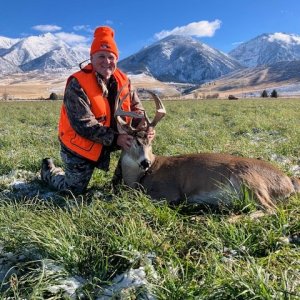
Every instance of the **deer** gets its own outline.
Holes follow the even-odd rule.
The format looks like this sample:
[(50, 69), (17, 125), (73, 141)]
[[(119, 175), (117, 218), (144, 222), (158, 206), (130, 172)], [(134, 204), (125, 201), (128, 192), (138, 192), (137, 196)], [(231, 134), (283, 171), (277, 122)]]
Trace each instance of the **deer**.
[(163, 199), (170, 203), (178, 203), (182, 201), (213, 206), (218, 206), (222, 204), (230, 205), (232, 200), (228, 190), (241, 195), (245, 187), (251, 191), (258, 207), (261, 212), (275, 213), (277, 201), (288, 198), (293, 194), (300, 192), (300, 178), (290, 177), (269, 162), (260, 159), (240, 157), (224, 153), (205, 153), (185, 154), (174, 156), (165, 156), (155, 155), (152, 151), (152, 146), (145, 131), (134, 128), (123, 118), (145, 118), (148, 127), (155, 127), (166, 114), (166, 110), (160, 98), (150, 90), (146, 90), (155, 101), (156, 111), (154, 118), (151, 122), (146, 114), (142, 115), (132, 112), (123, 111), (121, 107), (126, 95), (121, 99), (119, 98), (121, 91), (117, 94), (114, 115), (120, 133), (126, 133), (135, 137), (129, 150), (122, 150), (120, 158), (120, 165), (124, 184), (135, 189), (140, 188), (153, 199), (159, 200)]

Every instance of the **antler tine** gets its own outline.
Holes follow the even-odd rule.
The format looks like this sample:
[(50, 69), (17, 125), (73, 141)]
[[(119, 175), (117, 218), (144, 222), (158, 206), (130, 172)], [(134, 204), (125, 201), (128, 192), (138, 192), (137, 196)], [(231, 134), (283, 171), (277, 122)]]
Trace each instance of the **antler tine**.
[(126, 111), (122, 110), (122, 107), (123, 103), (128, 96), (130, 92), (130, 91), (124, 96), (123, 96), (121, 100), (120, 97), (121, 93), (128, 83), (127, 83), (123, 85), (118, 92), (116, 97), (115, 100), (115, 109), (114, 116), (115, 118), (119, 119), (121, 119), (116, 117), (119, 117), (120, 116), (136, 118), (143, 118), (144, 116), (140, 114), (134, 112)]
[(122, 117), (143, 118), (144, 116), (140, 114), (133, 112), (128, 111), (124, 111), (122, 108), (123, 103), (128, 96), (130, 92), (130, 91), (124, 96), (120, 99), (120, 96), (124, 88), (127, 86), (128, 82), (126, 82), (119, 90), (115, 99), (115, 109), (114, 116), (117, 122), (118, 130), (121, 133), (127, 133), (131, 134), (134, 130), (131, 126), (131, 125), (126, 122)]
[(156, 106), (156, 113), (152, 121), (150, 123), (148, 119), (149, 126), (154, 127), (155, 127), (160, 120), (166, 115), (166, 110), (160, 98), (153, 92), (149, 90), (144, 90), (146, 91), (152, 96), (155, 102)]

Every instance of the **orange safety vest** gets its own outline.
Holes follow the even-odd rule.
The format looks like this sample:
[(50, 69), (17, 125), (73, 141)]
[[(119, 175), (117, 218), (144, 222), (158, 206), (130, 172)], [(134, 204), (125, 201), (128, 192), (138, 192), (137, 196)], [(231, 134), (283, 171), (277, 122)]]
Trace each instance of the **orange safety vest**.
[[(108, 99), (102, 95), (102, 91), (97, 81), (95, 74), (92, 70), (91, 64), (84, 68), (90, 72), (79, 71), (70, 76), (67, 82), (67, 85), (73, 76), (76, 78), (86, 94), (90, 101), (91, 110), (100, 125), (109, 127), (111, 123), (111, 113)], [(59, 123), (59, 139), (67, 148), (84, 157), (93, 161), (97, 161), (99, 159), (103, 145), (87, 139), (77, 133), (72, 127), (68, 118), (65, 106), (62, 104)], [(124, 85), (127, 84), (128, 86), (124, 88), (120, 96), (121, 99), (130, 89), (128, 79), (126, 75), (118, 69), (113, 74), (117, 82), (118, 90)], [(122, 109), (126, 111), (130, 111), (130, 94), (124, 102), (123, 101)]]

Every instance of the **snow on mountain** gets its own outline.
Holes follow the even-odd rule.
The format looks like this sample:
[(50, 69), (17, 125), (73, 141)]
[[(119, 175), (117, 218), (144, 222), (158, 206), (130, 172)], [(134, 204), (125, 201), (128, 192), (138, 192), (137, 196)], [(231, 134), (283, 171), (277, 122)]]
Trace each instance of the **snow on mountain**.
[(291, 61), (300, 60), (300, 36), (294, 34), (276, 33), (271, 34), (263, 34), (251, 40), (240, 45), (236, 48), (229, 52), (229, 55), (239, 61), (243, 65), (249, 67), (253, 67), (261, 65), (269, 65), (277, 62), (284, 61)]
[(39, 36), (32, 36), (22, 39), (11, 47), (2, 57), (9, 61), (13, 62), (17, 65), (21, 65), (26, 63), (39, 57), (59, 47), (63, 46), (64, 42), (51, 33), (47, 33)]
[(52, 50), (39, 57), (32, 60), (20, 66), (23, 71), (42, 70), (47, 71), (57, 69), (67, 69), (78, 66), (80, 62), (86, 60), (86, 54), (81, 51), (71, 49), (69, 46), (63, 45), (60, 47)]
[[(241, 69), (246, 74), (247, 68), (240, 65), (253, 67), (258, 66), (270, 66), (277, 62), (300, 61), (300, 36), (292, 34), (274, 33), (261, 35), (239, 46), (233, 50), (228, 55), (190, 37), (178, 36), (169, 36), (149, 46), (119, 62), (118, 66), (129, 74), (145, 74), (163, 82), (187, 84), (198, 84), (213, 80)], [(30, 73), (55, 72), (62, 73), (73, 68), (78, 69), (78, 64), (89, 58), (89, 49), (84, 47), (72, 47), (56, 35), (48, 33), (41, 35), (17, 39), (13, 39), (0, 36), (0, 75), (20, 73)], [(300, 78), (292, 64), (282, 64), (275, 73), (277, 77), (269, 76), (269, 80), (279, 81), (287, 76)], [(286, 72), (282, 73), (280, 67), (284, 68)]]
[(22, 72), (22, 70), (17, 66), (8, 61), (1, 57), (0, 58), (0, 74), (4, 74), (15, 73)]
[(73, 48), (56, 36), (50, 33), (37, 36), (31, 36), (16, 40), (0, 37), (0, 46), (4, 47), (0, 49), (0, 72), (9, 73), (14, 73), (18, 68), (18, 71), (28, 71), (37, 70), (46, 71), (50, 69), (54, 69), (71, 68), (78, 65), (81, 61), (86, 60), (89, 56), (89, 51), (85, 48)]
[(3, 50), (8, 49), (11, 47), (21, 39), (14, 39), (1, 36), (0, 37), (0, 55)]
[(202, 81), (213, 79), (237, 69), (241, 67), (239, 63), (224, 53), (212, 48), (207, 45), (189, 37), (171, 35), (143, 49), (137, 53), (119, 62), (119, 67), (125, 71), (130, 72), (134, 74), (145, 73), (154, 77), (159, 80), (167, 82), (168, 81), (188, 83), (198, 83)]

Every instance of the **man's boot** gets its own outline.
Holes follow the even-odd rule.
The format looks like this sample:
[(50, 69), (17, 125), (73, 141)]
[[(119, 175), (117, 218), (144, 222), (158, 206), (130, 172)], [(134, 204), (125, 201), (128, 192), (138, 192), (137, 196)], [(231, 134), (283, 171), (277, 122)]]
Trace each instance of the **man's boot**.
[(41, 171), (41, 177), (42, 181), (47, 182), (48, 182), (51, 175), (51, 170), (55, 169), (55, 164), (54, 166), (53, 159), (51, 158), (45, 158), (42, 160)]

